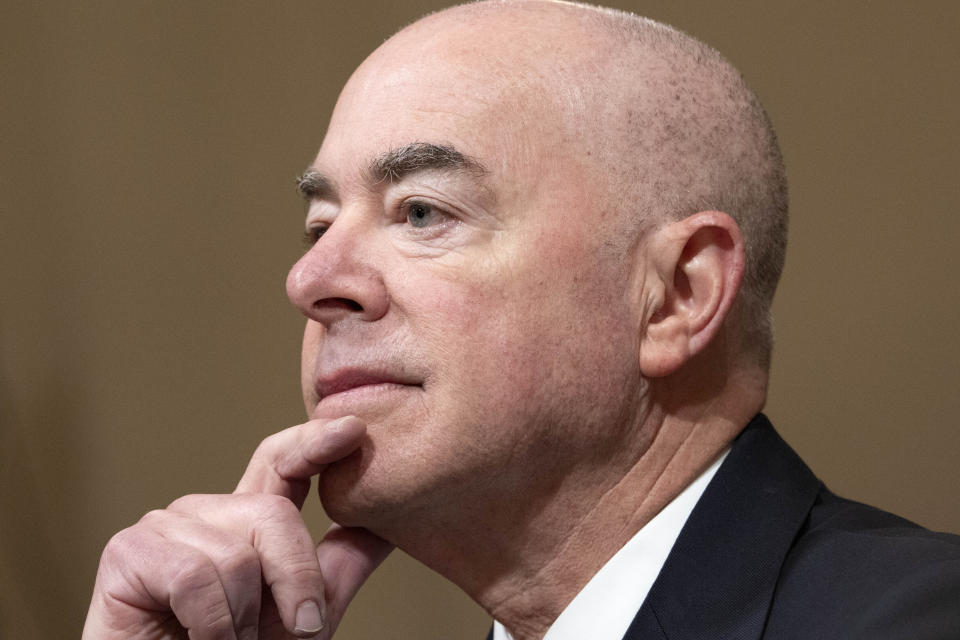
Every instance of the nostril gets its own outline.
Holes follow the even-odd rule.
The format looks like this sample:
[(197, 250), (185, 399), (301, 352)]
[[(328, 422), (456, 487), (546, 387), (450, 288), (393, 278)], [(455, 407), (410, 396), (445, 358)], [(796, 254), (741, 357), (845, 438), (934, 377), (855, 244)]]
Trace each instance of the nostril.
[(355, 312), (363, 311), (362, 305), (355, 301), (347, 298), (325, 298), (314, 302), (314, 308), (318, 310), (345, 310)]

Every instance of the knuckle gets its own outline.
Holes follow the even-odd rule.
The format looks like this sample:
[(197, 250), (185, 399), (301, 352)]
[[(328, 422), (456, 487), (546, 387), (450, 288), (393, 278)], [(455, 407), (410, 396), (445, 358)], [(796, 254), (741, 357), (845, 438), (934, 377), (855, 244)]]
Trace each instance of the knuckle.
[(217, 591), (216, 587), (219, 581), (217, 572), (211, 560), (200, 553), (186, 555), (181, 558), (173, 574), (170, 587), (172, 593), (189, 594)]
[(256, 448), (252, 457), (254, 459), (262, 460), (271, 459), (277, 450), (280, 439), (280, 433), (275, 433), (263, 439)]
[(285, 568), (285, 572), (286, 576), (291, 583), (307, 587), (315, 587), (323, 583), (323, 578), (322, 573), (317, 563), (304, 560), (289, 563)]
[(138, 529), (134, 526), (122, 530), (113, 535), (105, 546), (101, 558), (101, 565), (109, 566), (112, 565), (124, 565), (129, 558), (135, 557), (142, 546), (138, 540)]
[(233, 632), (233, 622), (232, 615), (228, 607), (221, 604), (217, 604), (209, 607), (204, 611), (201, 623), (203, 628), (214, 638), (234, 638)]
[(240, 542), (224, 546), (220, 551), (217, 563), (217, 569), (224, 578), (243, 583), (259, 583), (261, 570), (259, 556), (255, 550), (250, 545)]
[(161, 524), (168, 519), (168, 514), (165, 510), (155, 509), (148, 512), (141, 517), (136, 526), (143, 526), (151, 528)]
[[(215, 577), (215, 571), (207, 564), (211, 571), (202, 569), (203, 562), (185, 568), (178, 572), (171, 585), (170, 607), (184, 626), (191, 628), (191, 638), (194, 630), (202, 630), (203, 638), (233, 638), (233, 621), (231, 612), (223, 591)], [(213, 577), (209, 575), (212, 571)]]
[(263, 520), (272, 520), (284, 522), (294, 519), (299, 520), (299, 511), (295, 505), (289, 499), (283, 496), (272, 494), (257, 494), (251, 497), (256, 503), (256, 509)]
[(176, 499), (167, 506), (167, 510), (172, 511), (190, 511), (199, 500), (205, 498), (205, 496), (197, 494), (189, 494)]

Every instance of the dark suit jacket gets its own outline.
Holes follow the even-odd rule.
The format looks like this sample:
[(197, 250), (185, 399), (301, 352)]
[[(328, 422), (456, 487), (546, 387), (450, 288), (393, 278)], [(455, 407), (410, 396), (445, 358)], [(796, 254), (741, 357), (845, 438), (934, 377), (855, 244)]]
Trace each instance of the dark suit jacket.
[(743, 431), (692, 513), (624, 640), (761, 639), (960, 639), (960, 537), (931, 532), (901, 518), (833, 495), (776, 433), (765, 416), (759, 414)]
[(832, 495), (774, 430), (765, 416), (757, 415), (735, 441), (731, 451), (692, 512), (624, 640), (756, 640), (960, 639), (960, 536), (931, 532), (899, 517)]

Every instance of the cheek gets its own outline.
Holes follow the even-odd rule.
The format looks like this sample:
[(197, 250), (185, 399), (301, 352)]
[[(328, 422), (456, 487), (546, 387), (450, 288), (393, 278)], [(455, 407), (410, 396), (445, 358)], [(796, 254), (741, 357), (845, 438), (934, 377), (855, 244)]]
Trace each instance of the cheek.
[(319, 354), (324, 332), (323, 325), (308, 319), (304, 331), (301, 355), (301, 390), (307, 413), (311, 412), (316, 403), (317, 399), (314, 387), (313, 373), (316, 369), (315, 362)]
[(630, 352), (630, 332), (622, 296), (610, 289), (611, 274), (598, 274), (600, 268), (580, 271), (568, 264), (568, 255), (539, 253), (537, 262), (522, 259), (521, 255), (509, 263), (488, 261), (489, 269), (479, 269), (468, 274), (459, 271), (456, 280), (440, 278), (421, 284), (430, 290), (429, 305), (415, 311), (422, 318), (429, 318), (429, 322), (413, 323), (423, 344), (430, 347), (447, 383), (453, 386), (451, 400), (489, 411), (491, 405), (504, 410), (509, 407), (538, 411), (545, 405), (568, 404), (602, 382), (607, 369), (631, 365), (629, 361), (617, 363), (612, 360)]

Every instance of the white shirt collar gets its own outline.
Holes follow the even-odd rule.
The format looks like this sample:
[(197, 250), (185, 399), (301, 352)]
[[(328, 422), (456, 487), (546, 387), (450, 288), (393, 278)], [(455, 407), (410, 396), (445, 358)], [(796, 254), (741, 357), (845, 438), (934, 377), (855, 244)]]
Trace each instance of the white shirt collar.
[[(642, 528), (615, 554), (609, 559), (565, 608), (547, 631), (542, 640), (581, 640), (586, 637), (595, 640), (621, 640), (647, 595), (691, 512), (719, 467), (729, 452), (729, 447), (719, 458)], [(493, 640), (513, 640), (506, 627), (494, 620)]]

